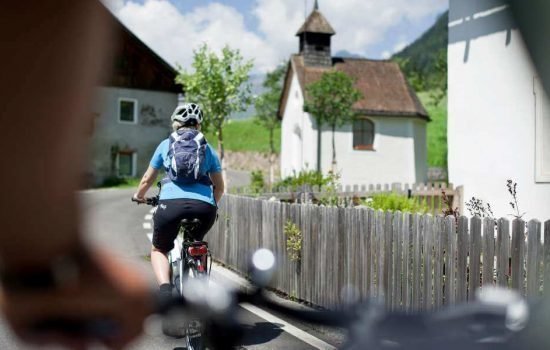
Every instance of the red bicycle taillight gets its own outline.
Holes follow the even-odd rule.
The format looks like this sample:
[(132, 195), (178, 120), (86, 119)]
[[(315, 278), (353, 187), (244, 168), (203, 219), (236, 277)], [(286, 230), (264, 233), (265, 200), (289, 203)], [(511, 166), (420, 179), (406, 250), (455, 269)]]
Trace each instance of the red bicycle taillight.
[(206, 245), (201, 245), (203, 246), (193, 246), (188, 248), (188, 254), (191, 256), (200, 256), (205, 255), (208, 253), (208, 249)]

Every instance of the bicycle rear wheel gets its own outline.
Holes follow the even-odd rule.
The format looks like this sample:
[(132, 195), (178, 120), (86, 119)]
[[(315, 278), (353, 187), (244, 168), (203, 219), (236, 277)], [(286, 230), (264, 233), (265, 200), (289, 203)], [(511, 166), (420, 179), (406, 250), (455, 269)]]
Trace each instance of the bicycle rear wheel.
[[(186, 340), (187, 350), (201, 350), (206, 349), (206, 341), (205, 343), (206, 335), (206, 328), (203, 321), (197, 320), (190, 320), (186, 325)], [(198, 271), (196, 266), (191, 268), (191, 272), (192, 278), (207, 278), (206, 274)]]
[[(162, 332), (167, 336), (178, 338), (183, 338), (186, 334), (186, 328), (183, 324), (181, 315), (176, 310), (164, 316), (162, 320)], [(170, 270), (170, 278), (172, 286), (176, 288), (178, 295), (181, 294), (181, 290), (180, 285), (182, 274), (181, 275), (182, 267), (181, 260), (179, 259), (175, 261), (171, 261), (169, 266)]]

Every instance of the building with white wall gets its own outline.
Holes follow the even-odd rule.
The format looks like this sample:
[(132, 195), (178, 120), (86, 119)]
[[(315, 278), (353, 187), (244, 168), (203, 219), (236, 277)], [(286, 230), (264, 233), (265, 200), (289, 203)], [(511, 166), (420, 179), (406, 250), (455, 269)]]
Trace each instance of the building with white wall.
[[(313, 117), (304, 110), (306, 87), (319, 79), (323, 73), (332, 70), (342, 71), (355, 79), (355, 87), (362, 93), (362, 98), (353, 106), (359, 116), (354, 122), (337, 129), (335, 136), (337, 167), (343, 185), (351, 185), (424, 182), (427, 177), (426, 127), (429, 117), (397, 64), (392, 61), (331, 57), (331, 36), (336, 33), (319, 10), (317, 4), (297, 34), (300, 41), (300, 52), (291, 57), (287, 69), (278, 116), (282, 119), (281, 176), (285, 177), (304, 169), (317, 169), (318, 164), (317, 126)], [(332, 169), (332, 130), (323, 126), (321, 136), (320, 157), (320, 168), (325, 174)]]
[(94, 112), (95, 117), (91, 146), (91, 161), (89, 165), (88, 182), (98, 184), (108, 177), (128, 177), (141, 176), (146, 169), (153, 153), (160, 142), (168, 136), (171, 129), (170, 117), (178, 102), (178, 94), (183, 91), (174, 81), (177, 73), (172, 67), (156, 54), (113, 16), (106, 8), (111, 18), (115, 36), (116, 49), (113, 55), (113, 71), (108, 81), (98, 88)]
[(506, 181), (510, 179), (518, 183), (519, 208), (521, 212), (526, 212), (525, 218), (550, 219), (550, 105), (506, 0), (450, 0), (448, 62), (448, 162), (450, 182), (456, 185), (464, 185), (464, 196), (466, 200), (474, 196), (490, 203), (496, 216), (505, 216), (513, 212), (509, 203), (512, 199), (506, 188)]

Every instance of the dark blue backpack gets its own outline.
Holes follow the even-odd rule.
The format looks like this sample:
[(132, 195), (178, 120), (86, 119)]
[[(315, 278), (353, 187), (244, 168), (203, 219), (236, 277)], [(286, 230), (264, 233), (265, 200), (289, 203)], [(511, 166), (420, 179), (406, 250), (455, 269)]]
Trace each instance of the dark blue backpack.
[(204, 136), (200, 131), (192, 129), (178, 130), (172, 133), (169, 138), (169, 146), (168, 157), (170, 164), (167, 170), (168, 178), (173, 182), (179, 184), (191, 184), (199, 182), (207, 185), (211, 184), (210, 178), (202, 170), (206, 154), (207, 141)]

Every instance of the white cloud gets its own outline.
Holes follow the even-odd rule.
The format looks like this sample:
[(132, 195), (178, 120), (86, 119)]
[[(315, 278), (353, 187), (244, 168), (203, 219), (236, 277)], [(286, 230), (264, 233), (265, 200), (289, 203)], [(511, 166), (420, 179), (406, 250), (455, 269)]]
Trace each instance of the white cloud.
[[(171, 64), (179, 63), (187, 68), (192, 61), (193, 52), (203, 41), (217, 51), (227, 44), (233, 48), (238, 48), (246, 59), (254, 59), (256, 72), (269, 70), (298, 50), (298, 39), (295, 34), (313, 7), (313, 0), (308, 0), (305, 8), (304, 1), (288, 0), (254, 0), (252, 14), (239, 13), (235, 8), (218, 2), (196, 7), (190, 12), (182, 13), (168, 0), (147, 0), (143, 3), (121, 0), (104, 0), (119, 19), (147, 44)], [(333, 38), (333, 52), (344, 50), (367, 56), (370, 46), (383, 44), (389, 30), (405, 22), (413, 23), (444, 11), (448, 6), (448, 0), (351, 0), (328, 1), (320, 0), (320, 9), (337, 33)], [(400, 37), (397, 46), (393, 38), (384, 48), (382, 56), (388, 57), (406, 45), (407, 41)], [(254, 32), (245, 26), (245, 15), (255, 16), (258, 21), (258, 28)]]
[(127, 1), (122, 7), (110, 6), (119, 19), (141, 39), (171, 64), (177, 63), (188, 68), (192, 62), (193, 50), (198, 48), (202, 43), (206, 43), (214, 50), (221, 50), (226, 44), (240, 50), (245, 59), (254, 59), (255, 69), (261, 71), (269, 70), (281, 60), (277, 58), (275, 47), (269, 45), (256, 34), (246, 29), (243, 15), (233, 8), (219, 3), (213, 3), (205, 6), (197, 7), (192, 11), (187, 13), (181, 13), (173, 4), (166, 0), (148, 0), (141, 4)]
[[(384, 39), (388, 30), (405, 21), (415, 22), (429, 16), (440, 13), (448, 7), (448, 0), (368, 0), (353, 0), (325, 1), (320, 0), (320, 9), (337, 33), (333, 38), (333, 52), (344, 50), (366, 55), (369, 46), (379, 43)], [(297, 39), (293, 36), (304, 20), (304, 2), (292, 0), (256, 0), (255, 13), (260, 21), (260, 29), (271, 42), (278, 43), (280, 47), (287, 49), (297, 47)], [(309, 0), (307, 4), (307, 14), (311, 11), (313, 1)]]
[(115, 12), (122, 8), (124, 5), (124, 0), (101, 0), (111, 11)]

